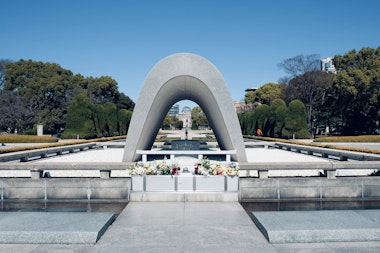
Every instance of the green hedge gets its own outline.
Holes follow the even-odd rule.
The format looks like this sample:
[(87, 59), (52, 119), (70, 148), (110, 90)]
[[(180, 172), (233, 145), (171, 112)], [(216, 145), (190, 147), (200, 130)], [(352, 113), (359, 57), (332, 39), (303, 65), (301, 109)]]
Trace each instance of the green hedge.
[(110, 102), (103, 104), (95, 104), (90, 102), (85, 94), (78, 94), (72, 101), (68, 109), (66, 120), (66, 128), (62, 135), (63, 139), (81, 138), (90, 139), (100, 137), (105, 137), (123, 135), (127, 133), (132, 114), (132, 112), (124, 109), (120, 109), (118, 110), (116, 105)]
[(380, 135), (363, 135), (361, 136), (335, 136), (321, 137), (314, 140), (314, 142), (380, 142)]
[(264, 137), (250, 136), (244, 136), (244, 138), (251, 139), (268, 141), (279, 142), (294, 144), (300, 145), (317, 147), (335, 149), (350, 151), (362, 152), (366, 153), (375, 154), (379, 154), (380, 156), (380, 150), (378, 150), (362, 148), (346, 147), (342, 146), (336, 146), (329, 144), (310, 143), (302, 142), (294, 140), (288, 140), (277, 138)]
[(0, 143), (49, 143), (58, 142), (58, 139), (54, 137), (48, 136), (41, 136), (21, 135), (16, 135), (10, 134), (8, 135), (0, 135)]
[[(32, 150), (38, 148), (47, 148), (63, 146), (79, 144), (85, 143), (96, 142), (102, 142), (116, 140), (122, 139), (126, 139), (126, 136), (113, 136), (115, 137), (100, 138), (89, 140), (77, 140), (62, 142), (42, 145), (38, 145), (38, 147), (32, 145), (30, 146), (25, 146), (9, 148), (4, 148), (0, 149), (0, 154), (15, 152), (19, 151)], [(4, 135), (0, 135), (1, 138)]]

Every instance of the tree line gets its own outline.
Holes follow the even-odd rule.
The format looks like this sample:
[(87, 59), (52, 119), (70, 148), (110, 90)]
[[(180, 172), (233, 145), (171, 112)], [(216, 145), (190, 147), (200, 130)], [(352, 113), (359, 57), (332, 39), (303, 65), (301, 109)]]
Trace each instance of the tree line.
[[(376, 49), (363, 47), (360, 51), (352, 50), (343, 55), (335, 55), (332, 60), (337, 72), (335, 73), (321, 71), (319, 56), (315, 54), (306, 56), (300, 55), (285, 60), (277, 65), (289, 75), (280, 79), (278, 83), (268, 83), (255, 90), (248, 91), (245, 96), (245, 103), (254, 104), (257, 109), (263, 105), (270, 106), (272, 101), (276, 99), (281, 99), (287, 104), (296, 99), (302, 102), (305, 106), (308, 131), (313, 134), (334, 134), (347, 135), (370, 134), (379, 134), (380, 100), (380, 46)], [(243, 132), (250, 130), (243, 127)]]
[[(255, 90), (248, 91), (245, 96), (245, 103), (254, 105), (255, 111), (238, 114), (243, 133), (252, 135), (259, 127), (264, 135), (276, 137), (289, 138), (293, 136), (304, 138), (311, 134), (329, 133), (347, 135), (379, 133), (380, 101), (380, 47), (376, 49), (364, 48), (358, 51), (352, 50), (343, 55), (334, 55), (333, 60), (337, 73), (320, 71), (320, 57), (315, 54), (305, 56), (299, 55), (282, 61), (277, 65), (288, 74), (276, 83), (268, 83)], [(10, 60), (0, 60), (0, 132), (36, 133), (36, 124), (43, 123), (45, 134), (54, 134), (60, 133), (69, 138), (77, 136), (88, 138), (126, 134), (135, 103), (127, 96), (119, 91), (117, 82), (107, 75), (98, 78), (81, 76), (54, 63), (46, 63), (29, 60), (21, 60), (14, 62)], [(192, 108), (192, 128), (208, 126), (207, 119), (200, 108)], [(163, 128), (170, 126), (180, 128), (182, 123), (177, 119), (167, 117), (163, 123)]]
[(118, 109), (115, 103), (108, 102), (101, 104), (92, 103), (85, 94), (78, 94), (72, 101), (69, 106), (66, 121), (66, 128), (62, 135), (62, 138), (90, 138), (111, 136), (126, 135), (128, 130), (128, 128), (132, 115), (132, 111), (125, 109)]
[[(77, 133), (82, 136), (91, 137), (109, 136), (117, 134), (125, 134), (129, 123), (124, 116), (134, 109), (134, 103), (128, 96), (118, 91), (118, 83), (108, 75), (97, 78), (91, 77), (85, 77), (80, 74), (74, 74), (70, 71), (54, 63), (46, 63), (29, 60), (21, 60), (14, 62), (4, 59), (0, 64), (0, 131), (5, 132), (31, 133), (35, 132), (36, 124), (40, 123), (44, 125), (44, 134), (58, 134), (67, 131), (71, 134), (73, 129), (78, 129), (80, 123), (87, 122), (91, 118), (93, 126), (88, 134)], [(69, 116), (69, 112), (76, 112), (75, 106), (79, 103), (80, 99), (92, 113), (83, 113), (80, 121), (77, 116)], [(112, 113), (113, 120), (108, 120), (105, 126), (102, 111), (108, 111)], [(107, 130), (98, 130), (100, 126)], [(117, 122), (118, 116), (121, 120)]]
[(290, 102), (288, 107), (283, 99), (275, 99), (268, 104), (263, 104), (257, 107), (254, 111), (238, 114), (240, 124), (243, 134), (248, 135), (260, 135), (281, 138), (310, 138), (310, 134), (307, 128), (306, 115), (306, 110), (304, 104), (299, 100), (294, 100)]

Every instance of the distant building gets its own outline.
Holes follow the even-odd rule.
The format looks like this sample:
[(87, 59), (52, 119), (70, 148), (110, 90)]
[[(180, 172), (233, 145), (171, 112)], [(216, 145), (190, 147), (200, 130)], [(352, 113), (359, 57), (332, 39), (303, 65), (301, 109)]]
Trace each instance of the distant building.
[(250, 112), (254, 111), (257, 106), (260, 105), (262, 104), (258, 102), (253, 103), (249, 103), (247, 104), (244, 102), (238, 102), (234, 101), (234, 106), (237, 113), (241, 113)]
[[(241, 113), (250, 112), (254, 111), (257, 106), (261, 104), (260, 102), (256, 101), (253, 103), (248, 103), (248, 104), (244, 102), (240, 102), (234, 101), (234, 106), (237, 113)], [(253, 92), (257, 90), (259, 88), (247, 88), (245, 91), (246, 93), (251, 91)]]
[(191, 117), (191, 113), (192, 109), (191, 108), (187, 106), (183, 107), (183, 108), (180, 114), (180, 111), (179, 104), (176, 104), (172, 106), (168, 113), (170, 116), (174, 116), (176, 117), (183, 122), (183, 126), (184, 128), (188, 127), (191, 128), (192, 122)]
[(321, 70), (323, 71), (330, 72), (336, 74), (337, 72), (333, 63), (333, 57), (328, 57), (321, 60)]
[(185, 106), (182, 110), (181, 114), (178, 114), (177, 118), (183, 122), (183, 127), (186, 128), (191, 128), (192, 124), (191, 115), (192, 109), (189, 107)]
[(244, 91), (247, 92), (251, 91), (255, 91), (258, 89), (256, 88), (248, 88)]
[(170, 116), (178, 115), (179, 113), (179, 104), (174, 104), (170, 109), (168, 113)]

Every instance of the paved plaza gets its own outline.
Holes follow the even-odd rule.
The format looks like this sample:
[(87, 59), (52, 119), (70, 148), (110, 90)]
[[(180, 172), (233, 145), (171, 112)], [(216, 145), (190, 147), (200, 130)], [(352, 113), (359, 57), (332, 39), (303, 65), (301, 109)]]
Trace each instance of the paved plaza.
[[(130, 202), (112, 225), (108, 229), (96, 244), (0, 244), (0, 252), (32, 253), (37, 252), (79, 252), (83, 253), (106, 252), (118, 253), (125, 252), (150, 252), (158, 253), (163, 252), (167, 253), (174, 252), (213, 252), (217, 253), (224, 252), (250, 253), (255, 252), (263, 253), (270, 252), (356, 252), (380, 252), (380, 241), (356, 242), (298, 243), (269, 243), (265, 237), (239, 203), (235, 202)], [(288, 220), (279, 220), (285, 224)]]
[[(114, 253), (123, 252), (240, 252), (380, 252), (380, 241), (373, 237), (368, 237), (370, 241), (355, 242), (355, 240), (341, 242), (279, 243), (269, 242), (262, 231), (256, 225), (251, 217), (238, 202), (130, 202), (95, 244), (60, 244), (30, 243), (22, 244), (6, 243), (0, 244), (0, 252), (110, 252)], [(272, 162), (290, 161), (320, 161), (324, 159), (275, 149), (253, 148), (246, 150), (249, 161), (264, 161), (270, 158)], [(88, 151), (46, 159), (46, 161), (73, 161), (84, 162), (88, 161), (99, 162), (121, 161), (123, 149), (110, 149)], [(352, 213), (345, 218), (346, 214), (336, 211), (329, 219), (308, 219), (307, 228), (301, 226), (302, 230), (307, 230), (327, 222), (334, 227), (334, 215), (338, 215), (339, 227), (344, 227), (354, 228), (353, 233), (364, 235), (366, 229), (371, 230), (371, 221), (366, 220), (363, 224), (351, 219)], [(302, 211), (302, 215), (296, 213), (292, 216), (281, 219), (278, 212), (272, 212), (273, 218), (263, 217), (268, 230), (280, 227), (285, 229), (284, 234), (291, 234), (286, 232), (286, 228), (294, 228), (297, 224), (302, 225), (298, 218), (302, 216), (307, 217), (309, 211)], [(373, 218), (372, 226), (378, 224), (379, 210), (370, 210), (376, 214), (361, 214), (360, 209), (354, 212), (361, 217)], [(16, 219), (15, 226), (28, 225), (28, 221)], [(189, 165), (194, 161), (190, 160), (186, 161)], [(17, 214), (23, 217), (22, 211)], [(59, 220), (66, 220), (62, 216)], [(276, 221), (275, 224), (269, 221)], [(335, 233), (327, 230), (330, 233)]]

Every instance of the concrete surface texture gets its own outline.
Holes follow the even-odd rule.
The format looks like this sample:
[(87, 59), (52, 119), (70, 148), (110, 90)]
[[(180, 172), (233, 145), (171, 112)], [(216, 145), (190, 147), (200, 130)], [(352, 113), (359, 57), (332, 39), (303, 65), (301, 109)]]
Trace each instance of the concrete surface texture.
[(222, 150), (236, 150), (236, 154), (232, 158), (240, 162), (245, 162), (247, 158), (245, 152), (242, 134), (233, 102), (223, 77), (214, 65), (203, 57), (194, 54), (186, 53), (179, 53), (168, 56), (157, 63), (148, 74), (145, 80), (136, 103), (129, 128), (123, 159), (124, 162), (130, 162), (135, 161), (139, 158), (135, 150), (145, 150), (150, 149), (156, 137), (161, 124), (165, 116), (173, 104), (179, 101), (187, 99), (193, 101), (199, 105), (206, 115)]
[(114, 213), (96, 213), (74, 212), (0, 212), (0, 243), (7, 244), (58, 244), (95, 244), (115, 218)]
[[(261, 232), (238, 202), (170, 202), (131, 202), (109, 228), (96, 244), (48, 244), (42, 243), (24, 244), (0, 244), (0, 252), (111, 252), (115, 253), (120, 252), (286, 252), (380, 252), (380, 241), (354, 242), (356, 241), (340, 242), (294, 243), (270, 243)], [(280, 162), (284, 159), (310, 159), (310, 156), (278, 150), (251, 149), (253, 153), (247, 152), (249, 160), (262, 161), (270, 159)], [(88, 151), (60, 157), (72, 161), (91, 161), (95, 157), (103, 161), (120, 161), (123, 151), (115, 149), (100, 150), (100, 152)], [(375, 219), (373, 223), (378, 224), (380, 210), (369, 210), (368, 215), (356, 211), (352, 211), (369, 219)], [(365, 227), (360, 222), (356, 223), (357, 216), (352, 214), (348, 217), (350, 223), (355, 223), (358, 231)], [(332, 217), (324, 219), (318, 219), (314, 225), (325, 224), (330, 221), (335, 222)], [(296, 216), (291, 224), (295, 226), (299, 221)], [(275, 212), (274, 216), (280, 218), (282, 212)], [(289, 222), (288, 218), (284, 217), (279, 222)], [(339, 222), (345, 216), (335, 219)], [(44, 220), (34, 219), (39, 223)], [(24, 213), (18, 212), (20, 218)]]
[[(79, 245), (69, 244), (0, 244), (0, 252), (16, 252), (21, 253), (44, 252), (79, 252), (83, 253), (104, 252), (120, 253), (125, 252), (163, 252), (167, 253), (174, 252), (240, 252), (257, 252), (261, 253), (272, 252), (343, 252), (347, 253), (354, 252), (380, 252), (380, 241), (356, 242), (299, 243), (287, 243), (277, 244), (269, 243), (239, 203), (235, 202), (224, 203), (220, 202), (211, 203), (203, 202), (131, 202), (127, 206), (96, 244)], [(286, 222), (282, 218), (280, 222)]]
[(270, 243), (295, 243), (338, 242), (345, 241), (349, 242), (360, 241), (380, 241), (380, 210), (320, 210), (318, 211), (292, 211), (270, 212), (253, 212), (253, 219)]

